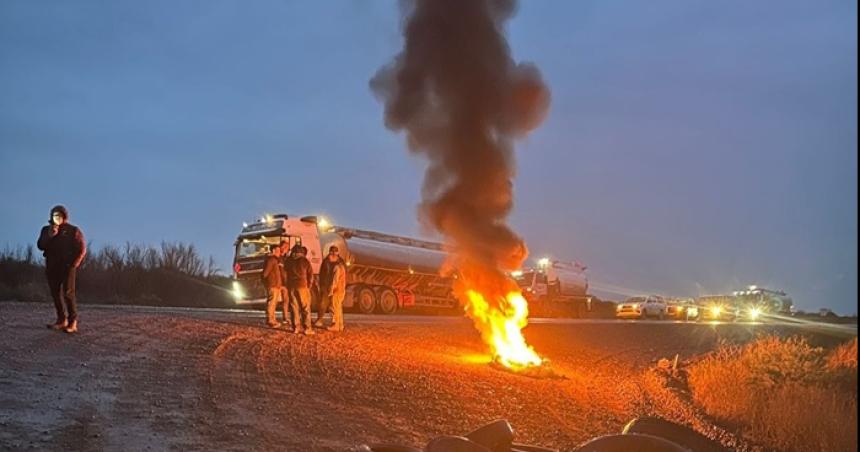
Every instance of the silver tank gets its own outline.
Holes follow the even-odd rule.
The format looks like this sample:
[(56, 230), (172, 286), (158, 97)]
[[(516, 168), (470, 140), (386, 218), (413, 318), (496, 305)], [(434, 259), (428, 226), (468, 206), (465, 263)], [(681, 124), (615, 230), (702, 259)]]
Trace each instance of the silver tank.
[(326, 254), (329, 246), (334, 245), (338, 246), (341, 255), (350, 266), (359, 266), (411, 273), (421, 273), (438, 275), (447, 257), (442, 245), (438, 243), (362, 230), (342, 228), (337, 228), (321, 235), (322, 252)]

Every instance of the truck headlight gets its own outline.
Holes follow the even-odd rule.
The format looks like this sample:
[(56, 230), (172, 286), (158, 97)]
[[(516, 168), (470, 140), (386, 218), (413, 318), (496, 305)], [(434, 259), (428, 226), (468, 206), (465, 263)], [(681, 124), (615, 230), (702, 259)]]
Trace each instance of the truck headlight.
[(756, 320), (760, 315), (761, 313), (759, 309), (758, 308), (754, 308), (750, 310), (749, 315), (752, 320)]
[(245, 295), (244, 296), (244, 291), (241, 285), (238, 281), (233, 281), (232, 286), (232, 294), (235, 299), (243, 299)]
[(719, 317), (722, 311), (722, 308), (719, 306), (714, 306), (710, 308), (711, 314), (715, 317)]

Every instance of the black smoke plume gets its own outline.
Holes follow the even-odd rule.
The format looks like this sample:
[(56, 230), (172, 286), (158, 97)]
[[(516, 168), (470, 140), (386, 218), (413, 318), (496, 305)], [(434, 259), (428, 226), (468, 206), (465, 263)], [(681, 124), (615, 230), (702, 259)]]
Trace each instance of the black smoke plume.
[(511, 0), (419, 0), (404, 4), (404, 47), (391, 63), (381, 68), (370, 82), (371, 89), (385, 104), (385, 126), (393, 131), (405, 131), (409, 150), (425, 157), (429, 163), (423, 183), (419, 216), (422, 222), (440, 232), (455, 250), (458, 266), (472, 268), (486, 278), (489, 272), (504, 280), (504, 271), (518, 269), (528, 254), (524, 241), (505, 223), (513, 204), (512, 181), (515, 174), (513, 142), (538, 126), (548, 111), (550, 95), (538, 69), (533, 64), (513, 62), (505, 36), (504, 25), (516, 12), (516, 3)]

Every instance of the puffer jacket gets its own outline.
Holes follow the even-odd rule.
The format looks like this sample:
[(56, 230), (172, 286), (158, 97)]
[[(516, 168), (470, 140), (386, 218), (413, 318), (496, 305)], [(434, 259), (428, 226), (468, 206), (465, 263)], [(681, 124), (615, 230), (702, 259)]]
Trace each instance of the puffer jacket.
[(310, 262), (305, 256), (290, 259), (286, 261), (287, 281), (288, 288), (293, 289), (298, 289), (309, 288), (313, 280), (313, 269)]
[(52, 225), (47, 225), (42, 228), (40, 234), (37, 244), (38, 249), (42, 250), (46, 261), (46, 267), (79, 267), (86, 254), (86, 243), (83, 234), (79, 228), (69, 223), (65, 223), (59, 226), (58, 233), (54, 236), (51, 235), (52, 229)]

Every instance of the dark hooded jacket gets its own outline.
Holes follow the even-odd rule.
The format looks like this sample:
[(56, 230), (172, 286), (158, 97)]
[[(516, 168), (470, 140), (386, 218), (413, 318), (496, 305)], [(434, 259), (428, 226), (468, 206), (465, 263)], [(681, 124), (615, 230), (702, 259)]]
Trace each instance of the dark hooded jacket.
[(289, 258), (285, 263), (287, 275), (287, 285), (289, 289), (298, 289), (309, 288), (313, 280), (313, 270), (310, 262), (305, 256)]
[(45, 226), (41, 229), (40, 236), (37, 242), (38, 249), (42, 250), (43, 254), (46, 259), (46, 267), (50, 268), (69, 267), (79, 267), (86, 254), (86, 245), (84, 237), (80, 229), (77, 227), (68, 223), (63, 223), (59, 228), (58, 232), (55, 236), (51, 236), (52, 226), (50, 225)]

